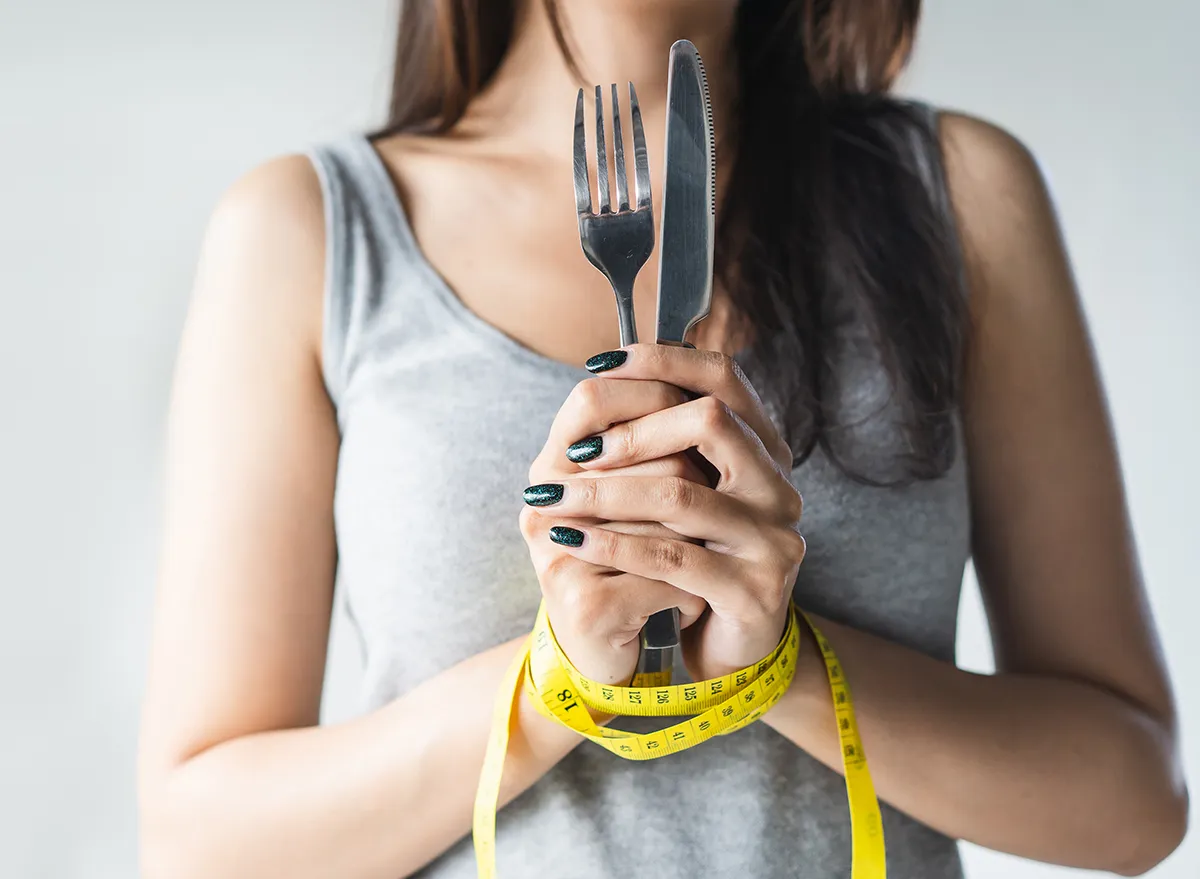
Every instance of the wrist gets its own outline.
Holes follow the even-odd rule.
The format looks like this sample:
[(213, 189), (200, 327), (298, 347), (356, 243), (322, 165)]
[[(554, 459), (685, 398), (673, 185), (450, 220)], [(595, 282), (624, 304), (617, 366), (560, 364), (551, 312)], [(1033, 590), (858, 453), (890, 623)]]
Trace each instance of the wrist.
[(832, 723), (829, 719), (833, 711), (829, 684), (824, 660), (811, 629), (800, 616), (799, 624), (801, 633), (795, 673), (791, 684), (775, 706), (763, 716), (762, 721), (773, 727), (786, 726), (792, 730), (799, 724), (811, 724)]
[[(572, 729), (544, 715), (534, 703), (534, 699), (522, 685), (516, 705), (516, 725), (512, 732), (509, 747), (510, 754), (525, 753), (532, 755), (538, 761), (547, 765), (553, 764), (587, 740)], [(614, 718), (588, 709), (598, 727), (606, 725)]]
[[(707, 680), (723, 677), (755, 665), (773, 654), (780, 645), (786, 632), (791, 611), (789, 603), (770, 623), (759, 623), (749, 626), (733, 626), (723, 620), (711, 617), (696, 629), (690, 642), (686, 640), (689, 633), (685, 633), (685, 661), (695, 680)], [(801, 631), (801, 641), (811, 638), (802, 620), (797, 618)]]

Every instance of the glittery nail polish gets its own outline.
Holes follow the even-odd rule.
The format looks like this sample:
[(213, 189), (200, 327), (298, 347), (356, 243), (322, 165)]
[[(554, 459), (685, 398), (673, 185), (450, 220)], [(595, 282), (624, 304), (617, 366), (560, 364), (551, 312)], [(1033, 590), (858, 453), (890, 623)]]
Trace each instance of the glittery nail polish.
[(522, 494), (526, 504), (537, 507), (547, 506), (557, 503), (562, 500), (564, 493), (564, 485), (556, 483), (546, 483), (527, 487)]
[(621, 349), (599, 353), (588, 359), (584, 365), (587, 370), (595, 374), (617, 368), (625, 363), (629, 353)]
[(569, 446), (566, 452), (567, 458), (574, 463), (580, 463), (590, 461), (600, 456), (603, 449), (603, 438), (599, 436), (592, 436), (579, 441)]
[(549, 532), (550, 539), (557, 544), (574, 548), (578, 548), (582, 546), (585, 536), (584, 532), (574, 528), (563, 526), (553, 526)]

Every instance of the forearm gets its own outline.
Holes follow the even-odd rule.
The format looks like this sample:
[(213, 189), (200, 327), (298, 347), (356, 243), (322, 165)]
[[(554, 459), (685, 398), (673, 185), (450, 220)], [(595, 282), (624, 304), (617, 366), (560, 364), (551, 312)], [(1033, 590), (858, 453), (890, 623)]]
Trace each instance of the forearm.
[[(834, 646), (849, 683), (872, 774), (880, 798), (949, 836), (1029, 858), (1073, 866), (1134, 874), (1150, 867), (1177, 844), (1184, 829), (1186, 793), (1178, 770), (1172, 731), (1144, 711), (1097, 687), (1079, 681), (1023, 675), (975, 675), (854, 629), (819, 620), (818, 625)], [(809, 649), (791, 690), (763, 721), (832, 768), (841, 769), (840, 747), (823, 666), (815, 650)]]
[[(143, 786), (143, 842), (145, 875), (151, 879), (221, 876), (230, 879), (276, 875), (354, 879), (395, 879), (419, 869), (469, 832), (473, 802), (490, 726), (495, 694), (521, 640), (505, 643), (455, 666), (374, 713), (341, 725), (267, 732), (230, 740), (196, 755)], [(512, 731), (501, 791), (501, 804), (507, 803), (542, 776), (583, 739), (537, 714), (522, 695)]]

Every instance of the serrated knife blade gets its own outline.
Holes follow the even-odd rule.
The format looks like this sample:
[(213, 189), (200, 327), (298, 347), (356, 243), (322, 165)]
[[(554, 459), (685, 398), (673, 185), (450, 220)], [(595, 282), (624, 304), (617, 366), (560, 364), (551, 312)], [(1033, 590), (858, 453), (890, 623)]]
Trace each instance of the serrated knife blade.
[(656, 340), (664, 344), (682, 344), (693, 326), (708, 315), (711, 306), (715, 217), (715, 150), (710, 95), (703, 63), (693, 43), (681, 39), (671, 47), (668, 80), (668, 113), (666, 123), (665, 181), (662, 212)]

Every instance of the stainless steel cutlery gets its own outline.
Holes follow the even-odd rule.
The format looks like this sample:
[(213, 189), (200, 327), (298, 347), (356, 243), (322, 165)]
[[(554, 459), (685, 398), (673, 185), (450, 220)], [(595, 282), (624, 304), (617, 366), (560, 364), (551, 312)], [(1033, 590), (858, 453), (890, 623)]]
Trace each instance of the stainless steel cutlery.
[[(715, 145), (710, 95), (703, 63), (693, 43), (681, 39), (672, 46), (669, 60), (662, 230), (655, 342), (663, 345), (687, 345), (688, 332), (711, 311), (715, 218)], [(611, 209), (602, 89), (596, 86), (596, 138), (599, 209), (594, 211), (588, 166), (583, 89), (578, 92), (574, 131), (574, 182), (581, 243), (588, 260), (608, 278), (616, 294), (622, 346), (637, 342), (633, 305), (633, 282), (655, 246), (649, 170), (640, 110), (632, 82), (629, 86), (635, 158), (636, 207), (630, 208), (616, 84), (611, 86), (617, 211)], [(680, 638), (678, 609), (653, 614), (642, 630), (639, 675), (651, 680), (670, 671)]]
[(654, 248), (654, 227), (648, 157), (639, 106), (633, 84), (629, 83), (634, 155), (636, 195), (632, 207), (629, 195), (620, 116), (617, 84), (611, 84), (612, 128), (617, 209), (612, 210), (605, 138), (605, 118), (601, 86), (595, 87), (598, 208), (594, 210), (590, 181), (585, 125), (584, 89), (579, 90), (575, 115), (573, 153), (574, 183), (581, 245), (589, 261), (608, 278), (616, 296), (620, 326), (620, 339), (622, 346), (637, 343), (633, 301), (634, 280)]

